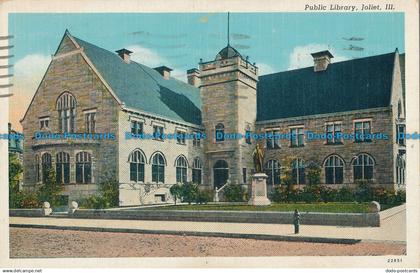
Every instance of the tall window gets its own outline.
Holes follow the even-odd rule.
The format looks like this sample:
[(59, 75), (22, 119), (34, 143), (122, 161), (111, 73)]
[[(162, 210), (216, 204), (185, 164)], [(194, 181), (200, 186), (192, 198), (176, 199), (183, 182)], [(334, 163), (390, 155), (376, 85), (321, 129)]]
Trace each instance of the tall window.
[(85, 124), (86, 132), (89, 133), (95, 133), (96, 121), (96, 112), (89, 112), (85, 113)]
[(70, 132), (74, 132), (75, 128), (76, 103), (76, 101), (74, 97), (70, 93), (66, 92), (61, 95), (57, 101), (57, 107), (59, 119), (59, 130), (61, 133)]
[(201, 161), (198, 157), (194, 159), (192, 171), (192, 181), (195, 183), (201, 184), (202, 180), (202, 165)]
[(339, 157), (335, 155), (329, 156), (326, 161), (324, 166), (325, 170), (325, 183), (328, 184), (342, 184), (343, 182), (343, 178), (344, 164), (343, 160)]
[(193, 135), (193, 146), (196, 147), (200, 147), (201, 145), (201, 140), (202, 136), (201, 133), (197, 132), (194, 132)]
[(136, 134), (140, 135), (143, 134), (143, 122), (132, 120), (131, 123), (131, 132), (132, 134)]
[(56, 155), (56, 182), (59, 183), (63, 183), (68, 184), (70, 181), (70, 158), (69, 154), (64, 152), (61, 152)]
[(373, 179), (373, 175), (374, 161), (372, 157), (366, 154), (360, 154), (360, 155), (356, 157), (353, 161), (353, 170), (354, 180), (368, 180)]
[(92, 181), (92, 164), (91, 155), (87, 152), (79, 152), (76, 156), (76, 183), (91, 183)]
[(39, 156), (37, 155), (35, 155), (35, 161), (34, 165), (35, 169), (35, 174), (36, 182), (39, 182), (41, 180), (40, 169), (40, 163)]
[(154, 125), (153, 128), (153, 133), (154, 139), (163, 141), (164, 139), (164, 128), (162, 126)]
[(371, 121), (358, 121), (354, 123), (355, 138), (355, 142), (371, 142), (371, 138), (367, 136), (371, 134)]
[(405, 146), (405, 124), (397, 124), (396, 127), (396, 140), (399, 145), (404, 146)]
[(291, 147), (299, 147), (304, 146), (304, 131), (303, 127), (299, 127), (301, 128), (292, 128), (290, 129), (291, 137)]
[(216, 125), (215, 130), (215, 134), (216, 142), (220, 142), (224, 141), (225, 137), (224, 139), (224, 125), (221, 123), (220, 123)]
[(179, 183), (183, 183), (187, 182), (187, 170), (188, 166), (187, 161), (184, 156), (180, 156), (176, 161), (176, 182)]
[(143, 155), (139, 150), (134, 150), (130, 155), (129, 161), (130, 163), (130, 181), (140, 182), (144, 182), (145, 170), (145, 159)]
[(292, 175), (293, 183), (296, 184), (304, 184), (306, 183), (305, 178), (305, 167), (303, 159), (294, 159), (292, 163)]
[(267, 137), (266, 139), (266, 143), (267, 149), (275, 149), (280, 148), (279, 132), (281, 131), (277, 130), (269, 130), (267, 131), (266, 132)]
[(342, 131), (341, 124), (342, 123), (336, 122), (334, 123), (330, 123), (326, 124), (327, 143), (328, 144), (341, 144), (342, 142), (342, 138), (340, 135)]
[(406, 167), (405, 159), (400, 155), (397, 156), (396, 168), (397, 184), (405, 184), (405, 165)]
[(49, 128), (49, 119), (51, 118), (47, 117), (44, 117), (39, 119), (40, 126), (40, 130), (48, 130)]
[(276, 160), (268, 160), (265, 166), (265, 172), (268, 176), (268, 178), (267, 183), (273, 185), (273, 186), (276, 185), (280, 184), (280, 165), (278, 161)]
[(52, 158), (50, 154), (48, 153), (44, 153), (41, 158), (42, 175), (42, 179), (43, 183), (45, 183), (47, 182), (47, 178), (52, 167)]
[(245, 141), (247, 144), (251, 144), (251, 129), (249, 125), (246, 126), (245, 135)]
[(183, 131), (177, 130), (176, 133), (177, 140), (177, 144), (180, 144), (185, 145), (186, 139), (186, 133)]
[(160, 183), (158, 182), (164, 183), (165, 169), (165, 161), (163, 157), (160, 153), (157, 153), (153, 156), (152, 161), (152, 181), (155, 182)]

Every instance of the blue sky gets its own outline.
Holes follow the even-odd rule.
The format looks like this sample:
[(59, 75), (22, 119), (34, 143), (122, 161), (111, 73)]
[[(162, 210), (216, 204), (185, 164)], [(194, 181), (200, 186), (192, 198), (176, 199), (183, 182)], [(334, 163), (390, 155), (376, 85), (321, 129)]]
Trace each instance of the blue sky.
[[(201, 57), (205, 61), (213, 60), (215, 56), (227, 43), (227, 13), (137, 13), (123, 14), (117, 13), (39, 14), (20, 13), (9, 15), (9, 33), (15, 36), (13, 49), (15, 68), (15, 102), (27, 106), (65, 30), (68, 29), (72, 35), (112, 51), (125, 47), (134, 51), (133, 59), (150, 66), (166, 65), (174, 69), (173, 76), (184, 80), (186, 70), (197, 66)], [(404, 13), (231, 13), (230, 20), (231, 43), (242, 55), (247, 56), (260, 68), (260, 74), (270, 73), (303, 67), (311, 65), (311, 52), (329, 49), (335, 57), (333, 61), (339, 61), (391, 52), (398, 48), (400, 52), (404, 52)], [(363, 41), (347, 41), (342, 38), (363, 37)], [(351, 45), (365, 48), (361, 51), (347, 50)]]

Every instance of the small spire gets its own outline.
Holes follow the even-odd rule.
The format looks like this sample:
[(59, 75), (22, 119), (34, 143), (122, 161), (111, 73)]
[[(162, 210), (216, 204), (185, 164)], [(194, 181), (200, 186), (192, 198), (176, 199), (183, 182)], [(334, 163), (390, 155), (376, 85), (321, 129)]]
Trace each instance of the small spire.
[(230, 12), (228, 12), (228, 16), (227, 27), (227, 44), (229, 47), (230, 43)]

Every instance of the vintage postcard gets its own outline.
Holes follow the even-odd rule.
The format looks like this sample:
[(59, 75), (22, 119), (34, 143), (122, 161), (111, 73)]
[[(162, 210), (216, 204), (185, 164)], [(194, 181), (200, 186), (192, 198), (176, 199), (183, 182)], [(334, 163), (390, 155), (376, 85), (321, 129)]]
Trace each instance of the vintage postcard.
[(412, 269), (419, 268), (419, 189), (419, 1), (197, 1), (15, 1), (0, 1), (0, 83), (1, 263), (1, 268), (100, 267), (342, 267), (366, 267)]

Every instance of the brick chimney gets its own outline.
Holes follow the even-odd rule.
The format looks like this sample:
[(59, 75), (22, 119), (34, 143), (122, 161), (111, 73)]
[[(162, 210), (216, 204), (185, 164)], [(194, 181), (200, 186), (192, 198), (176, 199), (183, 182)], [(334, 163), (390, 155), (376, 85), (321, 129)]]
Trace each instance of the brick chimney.
[(200, 74), (199, 70), (195, 68), (187, 70), (187, 75), (188, 83), (193, 86), (198, 87), (200, 86), (201, 82), (200, 77), (199, 79)]
[(122, 59), (127, 63), (130, 63), (130, 54), (133, 53), (133, 52), (124, 48), (122, 49), (116, 51), (116, 52), (121, 58)]
[(331, 60), (334, 56), (327, 50), (318, 52), (314, 53), (311, 53), (312, 56), (314, 60), (314, 72), (316, 72), (325, 71), (330, 63), (331, 63)]
[(168, 80), (170, 77), (170, 73), (172, 70), (172, 69), (166, 66), (161, 66), (159, 67), (153, 68), (157, 71), (162, 75), (165, 80)]

